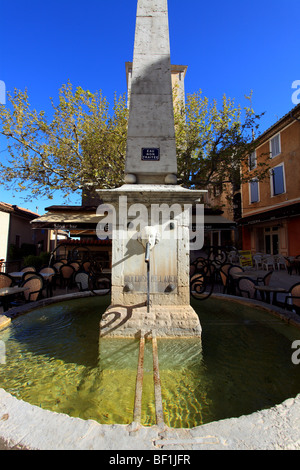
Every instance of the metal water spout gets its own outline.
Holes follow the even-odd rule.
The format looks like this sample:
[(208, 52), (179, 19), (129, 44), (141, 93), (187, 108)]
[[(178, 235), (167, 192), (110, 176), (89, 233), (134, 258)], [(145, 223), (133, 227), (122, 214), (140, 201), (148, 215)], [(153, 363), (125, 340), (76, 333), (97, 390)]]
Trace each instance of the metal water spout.
[(137, 239), (141, 242), (145, 249), (145, 262), (147, 265), (147, 313), (151, 312), (150, 311), (150, 286), (151, 282), (150, 273), (150, 252), (159, 241), (159, 235), (158, 231), (156, 227), (149, 226), (145, 226), (139, 234)]

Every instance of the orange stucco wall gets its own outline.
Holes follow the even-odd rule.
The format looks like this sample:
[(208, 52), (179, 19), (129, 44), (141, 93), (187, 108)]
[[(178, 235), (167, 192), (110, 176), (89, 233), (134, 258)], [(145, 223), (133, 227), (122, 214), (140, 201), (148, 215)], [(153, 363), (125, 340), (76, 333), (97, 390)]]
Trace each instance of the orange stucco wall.
[(269, 162), (271, 168), (284, 162), (285, 185), (287, 190), (283, 194), (272, 196), (270, 178), (268, 177), (263, 181), (259, 182), (259, 201), (255, 203), (250, 203), (249, 190), (249, 183), (242, 184), (243, 217), (259, 212), (263, 209), (268, 210), (284, 204), (289, 204), (290, 202), (300, 198), (300, 180), (299, 176), (300, 172), (300, 122), (296, 121), (280, 132), (281, 149), (281, 153), (275, 157), (271, 159), (268, 155), (270, 148), (269, 140), (262, 145), (257, 150), (257, 162), (261, 161), (265, 159)]
[(242, 227), (242, 246), (243, 250), (251, 250), (251, 234), (249, 229), (247, 228), (249, 227)]
[(296, 217), (294, 218), (290, 218), (288, 221), (288, 233), (289, 251), (289, 255), (292, 256), (296, 256), (300, 255), (300, 217)]

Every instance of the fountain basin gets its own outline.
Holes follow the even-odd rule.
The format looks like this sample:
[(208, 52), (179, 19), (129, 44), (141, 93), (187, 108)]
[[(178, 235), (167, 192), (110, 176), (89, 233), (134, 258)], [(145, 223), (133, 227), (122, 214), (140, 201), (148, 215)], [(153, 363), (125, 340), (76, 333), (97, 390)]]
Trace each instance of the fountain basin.
[[(195, 440), (191, 439), (187, 442), (182, 444), (188, 446), (185, 448), (193, 448), (193, 446), (199, 446), (200, 449), (208, 445), (208, 448), (220, 448), (217, 446), (221, 446), (225, 445), (225, 441), (227, 441), (227, 446), (235, 445), (242, 446), (249, 446), (249, 441), (250, 435), (245, 435), (245, 440), (242, 436), (238, 436), (240, 440), (238, 444), (228, 443), (229, 435), (232, 435), (232, 429), (228, 435), (225, 434), (222, 438), (216, 437), (209, 442), (208, 440), (201, 437), (200, 436), (204, 436), (205, 430), (207, 427), (216, 426), (216, 428), (219, 428), (222, 422), (222, 428), (224, 425), (224, 423), (228, 421), (228, 426), (232, 428), (232, 424), (238, 425), (237, 423), (239, 420), (246, 421), (252, 421), (252, 419), (258, 419), (257, 415), (260, 413), (264, 416), (264, 424), (261, 423), (262, 433), (263, 430), (268, 428), (268, 421), (267, 416), (270, 415), (272, 423), (274, 418), (279, 419), (280, 410), (284, 411), (285, 415), (289, 412), (290, 408), (293, 408), (293, 417), (290, 419), (295, 419), (300, 416), (294, 411), (298, 408), (299, 402), (299, 398), (295, 392), (293, 399), (287, 396), (288, 400), (282, 405), (274, 404), (274, 407), (270, 402), (270, 409), (266, 409), (260, 412), (256, 411), (254, 414), (250, 414), (247, 416), (240, 417), (236, 416), (235, 418), (227, 419), (222, 419), (222, 418), (218, 421), (209, 422), (209, 423), (198, 426), (196, 425), (189, 429), (184, 429), (187, 434), (184, 435), (194, 436), (198, 436)], [(157, 443), (162, 440), (167, 439), (171, 440), (168, 445), (172, 448), (175, 448), (171, 446), (177, 445), (174, 441), (174, 435), (178, 436), (183, 434), (183, 427), (175, 428), (179, 423), (175, 424), (174, 429), (172, 422), (168, 423), (169, 424), (164, 432), (158, 429), (155, 425), (151, 427), (151, 422), (145, 424), (149, 424), (149, 426), (140, 426), (136, 432), (132, 434), (132, 430), (130, 420), (126, 424), (116, 425), (100, 424), (96, 423), (94, 419), (84, 419), (84, 427), (90, 428), (91, 425), (93, 429), (92, 435), (96, 429), (100, 432), (100, 429), (111, 430), (116, 429), (116, 433), (119, 428), (123, 436), (127, 435), (128, 441), (126, 445), (128, 446), (127, 448), (133, 448), (132, 445), (138, 445), (136, 438), (142, 434), (139, 433), (145, 433), (143, 434), (147, 442), (147, 448), (151, 448), (153, 449), (157, 448), (153, 443), (153, 436), (156, 436), (156, 445), (162, 445)], [(18, 418), (15, 412), (19, 408), (18, 415), (20, 411), (19, 407), (26, 410), (27, 421), (29, 411), (29, 414), (35, 417), (34, 419), (42, 413), (44, 416), (43, 421), (45, 418), (51, 422), (54, 416), (60, 420), (64, 417), (64, 421), (72, 423), (73, 428), (75, 421), (82, 433), (82, 425), (83, 427), (82, 419), (68, 416), (66, 413), (55, 413), (41, 409), (38, 405), (30, 405), (22, 400), (13, 397), (6, 392), (1, 391), (2, 397), (0, 416), (4, 416), (8, 415), (11, 417), (8, 419), (0, 419), (0, 433), (7, 441), (7, 433), (10, 428), (8, 420), (12, 418), (15, 420)], [(283, 325), (286, 326), (284, 336), (285, 340), (283, 342), (287, 342), (286, 344), (290, 345), (293, 338), (297, 337), (297, 333), (295, 333), (294, 329), (287, 325)], [(280, 329), (283, 326), (281, 321), (276, 320), (271, 316), (269, 321), (265, 320), (264, 328)], [(64, 439), (64, 444), (60, 443), (57, 448), (61, 448), (62, 444), (67, 448), (78, 445), (78, 441), (76, 445), (76, 437), (74, 437), (74, 441), (72, 445), (68, 440)], [(290, 434), (287, 440), (289, 443), (288, 445), (297, 445), (294, 440), (295, 434), (295, 430), (291, 429)], [(162, 381), (162, 385), (164, 388), (164, 380), (170, 380), (164, 378), (164, 364), (163, 366), (164, 361), (160, 358), (161, 375)], [(98, 448), (105, 448), (105, 442), (100, 437), (96, 444), (95, 441), (93, 445), (98, 445)], [(250, 322), (250, 328), (252, 328), (251, 323), (256, 321), (255, 318), (250, 319), (246, 316), (247, 317), (243, 317), (243, 322)], [(203, 323), (207, 325), (204, 330), (208, 328), (214, 329), (213, 325), (206, 322)], [(125, 442), (122, 444), (116, 439), (116, 448), (125, 448), (127, 447), (117, 447), (119, 445), (125, 445)], [(25, 439), (21, 439), (23, 445), (29, 445), (29, 441)], [(205, 341), (205, 337), (204, 335), (202, 348), (206, 351)], [(280, 433), (283, 432), (289, 434), (287, 430), (280, 429)], [(282, 315), (284, 313), (278, 310), (275, 314)], [(300, 376), (297, 368), (294, 369), (296, 375)], [(13, 405), (13, 410), (16, 410), (10, 413), (9, 408)], [(263, 442), (259, 445), (263, 446), (270, 445)], [(173, 403), (176, 409), (175, 402), (172, 398), (170, 403)], [(259, 302), (255, 304), (257, 308), (257, 306), (262, 307)], [(257, 311), (256, 308), (255, 314), (259, 313), (260, 316), (261, 311)], [(232, 303), (230, 298), (230, 309), (232, 309)], [(248, 302), (242, 301), (243, 305), (248, 304)], [(4, 330), (3, 334), (7, 334), (6, 333), (9, 329)], [(230, 381), (229, 379), (227, 387), (230, 387)], [(41, 445), (53, 445), (55, 444), (46, 444), (38, 444)], [(205, 303), (200, 303), (202, 309), (204, 304)], [(240, 364), (245, 370), (245, 365)], [(168, 397), (165, 397), (164, 400), (168, 401)], [(222, 298), (222, 304), (224, 304), (224, 298)], [(240, 325), (234, 325), (239, 329)], [(53, 435), (51, 441), (55, 440)], [(177, 416), (180, 410), (177, 409)], [(15, 436), (14, 437), (14, 443), (16, 443)], [(229, 325), (231, 329), (232, 331), (232, 325)], [(281, 429), (283, 423), (280, 423)], [(49, 423), (49, 429), (52, 427)], [(30, 446), (33, 446), (32, 440)], [(273, 442), (272, 446), (273, 445), (278, 445)], [(13, 324), (17, 320), (13, 320)], [(7, 409), (6, 403), (8, 403), (8, 407)], [(250, 412), (246, 411), (246, 415)], [(216, 298), (212, 301), (215, 302)], [(214, 356), (217, 357), (218, 353)], [(44, 422), (45, 426), (48, 425)], [(69, 302), (65, 302), (66, 305)], [(218, 352), (221, 352), (220, 348)], [(293, 352), (290, 350), (290, 354)], [(297, 385), (296, 387), (296, 393), (297, 391)], [(247, 432), (249, 434), (249, 428)], [(272, 436), (272, 433), (268, 435)], [(252, 426), (249, 422), (250, 427)], [(21, 319), (22, 321), (25, 317)], [(270, 322), (273, 324), (271, 326)], [(291, 333), (292, 329), (294, 331)], [(250, 419), (251, 415), (253, 417)], [(67, 428), (69, 426), (66, 424)], [(85, 441), (86, 446), (87, 441)], [(200, 352), (203, 354), (203, 351)], [(284, 445), (287, 445), (285, 442)], [(235, 301), (237, 300), (235, 297)], [(21, 418), (21, 414), (19, 417)], [(24, 422), (23, 425), (20, 426), (24, 426)], [(149, 437), (151, 434), (151, 438)], [(172, 438), (169, 436), (173, 436)], [(214, 389), (215, 387), (211, 388)]]

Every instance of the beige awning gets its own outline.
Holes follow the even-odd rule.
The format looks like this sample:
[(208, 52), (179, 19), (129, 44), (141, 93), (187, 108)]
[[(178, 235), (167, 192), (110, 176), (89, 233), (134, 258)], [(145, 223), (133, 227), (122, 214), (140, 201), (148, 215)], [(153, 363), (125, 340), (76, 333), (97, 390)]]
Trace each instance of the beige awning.
[(87, 229), (91, 229), (95, 228), (98, 223), (103, 217), (103, 215), (98, 215), (94, 212), (90, 212), (80, 211), (68, 212), (59, 211), (55, 212), (49, 212), (46, 214), (31, 221), (33, 228), (59, 229), (62, 230), (81, 229), (85, 228)]
[[(92, 212), (83, 210), (73, 211), (64, 211), (58, 210), (56, 211), (51, 211), (31, 221), (33, 228), (55, 229), (64, 230), (80, 230), (84, 229), (89, 230), (95, 229), (98, 223), (103, 218), (104, 214), (96, 214), (96, 210)], [(227, 219), (221, 215), (204, 215), (204, 224), (206, 229), (233, 229), (237, 226), (234, 221)], [(193, 217), (193, 226), (195, 223), (195, 217)]]

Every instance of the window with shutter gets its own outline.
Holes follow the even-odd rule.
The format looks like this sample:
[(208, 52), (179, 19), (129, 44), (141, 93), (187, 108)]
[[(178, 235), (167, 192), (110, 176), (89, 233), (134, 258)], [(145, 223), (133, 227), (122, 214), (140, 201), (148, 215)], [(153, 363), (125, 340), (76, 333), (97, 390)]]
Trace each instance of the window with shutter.
[(279, 155), (281, 151), (280, 148), (280, 134), (278, 134), (272, 138), (270, 142), (271, 142), (271, 158), (273, 158), (278, 155)]
[(281, 194), (285, 192), (284, 171), (283, 165), (279, 165), (281, 166), (274, 167), (271, 171), (272, 181), (272, 188), (273, 196)]
[(250, 182), (250, 202), (253, 203), (258, 202), (259, 200), (259, 189), (258, 184), (259, 184), (257, 180), (255, 179)]

